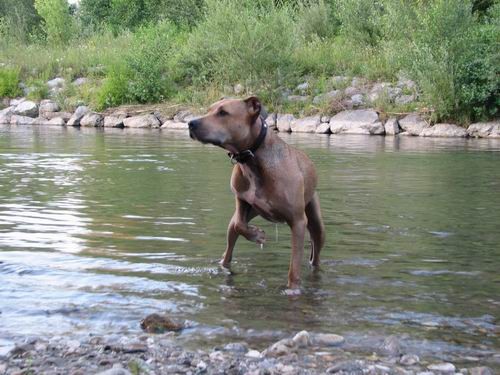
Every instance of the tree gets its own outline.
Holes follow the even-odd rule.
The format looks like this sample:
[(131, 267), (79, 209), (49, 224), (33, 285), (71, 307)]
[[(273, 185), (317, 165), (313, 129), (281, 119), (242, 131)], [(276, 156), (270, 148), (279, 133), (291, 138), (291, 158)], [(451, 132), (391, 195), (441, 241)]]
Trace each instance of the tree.
[(47, 37), (48, 42), (54, 44), (64, 44), (68, 42), (72, 35), (73, 29), (73, 20), (69, 12), (69, 6), (66, 0), (35, 0), (35, 8), (44, 21), (43, 27)]

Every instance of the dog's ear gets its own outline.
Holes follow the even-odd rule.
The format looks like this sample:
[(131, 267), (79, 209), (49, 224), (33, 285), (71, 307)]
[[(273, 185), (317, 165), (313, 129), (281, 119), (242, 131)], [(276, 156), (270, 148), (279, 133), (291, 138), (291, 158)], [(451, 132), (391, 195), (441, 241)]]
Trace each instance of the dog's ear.
[(244, 100), (244, 101), (247, 105), (248, 110), (252, 117), (256, 118), (260, 115), (262, 110), (262, 106), (259, 99), (257, 97), (253, 96)]

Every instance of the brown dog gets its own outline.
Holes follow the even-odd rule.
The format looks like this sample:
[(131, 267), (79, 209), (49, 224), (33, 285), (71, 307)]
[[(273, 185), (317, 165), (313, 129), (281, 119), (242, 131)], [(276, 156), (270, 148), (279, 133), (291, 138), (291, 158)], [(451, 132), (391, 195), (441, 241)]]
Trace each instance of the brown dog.
[(245, 100), (223, 99), (213, 104), (206, 115), (189, 122), (190, 137), (201, 142), (217, 145), (229, 151), (229, 155), (235, 163), (231, 179), (231, 188), (236, 197), (236, 209), (227, 229), (227, 247), (223, 255), (222, 265), (227, 267), (231, 261), (234, 246), (239, 235), (243, 235), (248, 240), (262, 245), (265, 241), (265, 233), (259, 228), (249, 224), (251, 219), (259, 215), (272, 222), (285, 222), (290, 226), (292, 233), (292, 253), (288, 278), (288, 288), (298, 289), (300, 281), (300, 271), (306, 227), (310, 233), (311, 243), (310, 263), (314, 266), (319, 266), (319, 255), (324, 243), (325, 234), (321, 215), (319, 199), (316, 191), (317, 177), (313, 163), (304, 153), (290, 146), (272, 132), (267, 130), (263, 108), (257, 97), (251, 97)]

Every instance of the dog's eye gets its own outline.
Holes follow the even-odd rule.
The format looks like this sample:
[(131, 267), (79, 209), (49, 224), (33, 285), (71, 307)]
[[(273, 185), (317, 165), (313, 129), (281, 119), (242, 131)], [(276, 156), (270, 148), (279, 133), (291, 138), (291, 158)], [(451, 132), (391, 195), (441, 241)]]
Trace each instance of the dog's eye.
[(222, 109), (221, 108), (218, 112), (218, 116), (222, 116), (221, 117), (229, 115), (230, 114), (226, 111)]

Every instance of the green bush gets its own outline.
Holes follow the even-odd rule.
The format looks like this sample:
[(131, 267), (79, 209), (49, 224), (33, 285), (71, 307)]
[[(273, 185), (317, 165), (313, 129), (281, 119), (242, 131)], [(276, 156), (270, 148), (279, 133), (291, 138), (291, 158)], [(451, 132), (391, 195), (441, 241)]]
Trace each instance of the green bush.
[(0, 97), (15, 97), (22, 94), (22, 93), (19, 87), (20, 80), (19, 77), (19, 70), (13, 69), (0, 68)]
[(129, 86), (129, 82), (131, 75), (131, 73), (124, 64), (120, 64), (111, 67), (103, 84), (100, 88), (97, 95), (95, 105), (98, 110), (113, 106), (117, 106), (130, 101), (131, 100)]
[(35, 7), (39, 15), (43, 18), (44, 22), (43, 28), (45, 30), (48, 42), (54, 44), (66, 44), (72, 36), (74, 31), (73, 26), (73, 20), (70, 15), (68, 2), (65, 0), (35, 0)]
[(363, 0), (337, 0), (337, 15), (341, 25), (341, 29), (343, 33), (347, 38), (359, 43), (373, 46), (377, 45), (382, 37), (383, 31), (383, 27), (384, 1), (378, 0), (371, 1)]

